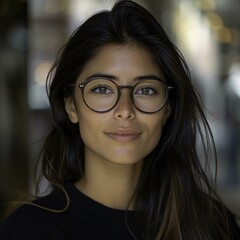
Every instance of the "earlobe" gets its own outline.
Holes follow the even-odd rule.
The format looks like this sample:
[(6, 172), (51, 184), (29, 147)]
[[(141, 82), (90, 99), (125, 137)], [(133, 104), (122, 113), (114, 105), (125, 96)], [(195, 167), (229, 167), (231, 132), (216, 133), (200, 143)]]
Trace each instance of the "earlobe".
[(77, 123), (78, 121), (78, 116), (74, 100), (72, 96), (64, 98), (65, 105), (65, 109), (69, 118), (72, 123)]

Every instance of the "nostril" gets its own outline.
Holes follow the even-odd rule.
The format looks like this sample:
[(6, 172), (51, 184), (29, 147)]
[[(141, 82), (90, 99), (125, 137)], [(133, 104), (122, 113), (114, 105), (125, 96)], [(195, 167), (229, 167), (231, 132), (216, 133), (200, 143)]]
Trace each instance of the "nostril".
[(135, 110), (133, 105), (131, 101), (132, 100), (128, 100), (124, 99), (124, 100), (118, 103), (115, 109), (115, 117), (119, 119), (121, 118), (122, 119), (130, 119), (135, 118)]

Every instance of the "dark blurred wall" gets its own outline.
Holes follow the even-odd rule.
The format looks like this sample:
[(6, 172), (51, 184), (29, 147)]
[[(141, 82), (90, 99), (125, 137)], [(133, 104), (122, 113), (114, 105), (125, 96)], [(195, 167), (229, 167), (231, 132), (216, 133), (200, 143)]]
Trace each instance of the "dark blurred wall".
[[(15, 192), (15, 190), (26, 191), (28, 183), (28, 119), (29, 111), (27, 105), (27, 59), (28, 33), (27, 35), (28, 21), (27, 13), (28, 5), (24, 1), (10, 0), (1, 0), (0, 3), (0, 198), (2, 203), (12, 198), (9, 194)], [(0, 218), (3, 213), (3, 206), (1, 203)]]

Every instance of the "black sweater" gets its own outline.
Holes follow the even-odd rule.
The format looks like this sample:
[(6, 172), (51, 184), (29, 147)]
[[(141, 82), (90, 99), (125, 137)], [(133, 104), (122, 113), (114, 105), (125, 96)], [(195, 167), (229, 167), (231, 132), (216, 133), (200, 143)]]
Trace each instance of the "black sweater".
[[(135, 211), (130, 211), (118, 210), (107, 207), (91, 199), (77, 190), (73, 184), (67, 183), (66, 188), (70, 198), (70, 206), (65, 212), (59, 213), (52, 212), (27, 204), (20, 207), (4, 221), (0, 229), (0, 240), (7, 240), (67, 240), (76, 239), (103, 240), (134, 240), (126, 224), (126, 213), (127, 215), (128, 222), (135, 218)], [(50, 195), (38, 199), (33, 203), (52, 209), (63, 209), (66, 205), (66, 198), (62, 191), (55, 190)]]
[[(79, 191), (71, 182), (65, 185), (70, 198), (70, 204), (66, 211), (59, 213), (51, 212), (29, 204), (24, 205), (20, 207), (7, 218), (0, 227), (0, 240), (69, 240), (73, 239), (96, 240), (138, 240), (142, 239), (134, 226), (134, 222), (136, 222), (136, 212), (112, 209), (105, 206), (91, 199)], [(62, 191), (58, 190), (54, 190), (50, 195), (38, 199), (33, 203), (52, 209), (64, 209), (66, 205), (66, 198)], [(240, 231), (236, 224), (235, 220), (233, 226), (234, 240), (240, 240)], [(134, 233), (135, 239), (132, 235), (131, 232)]]

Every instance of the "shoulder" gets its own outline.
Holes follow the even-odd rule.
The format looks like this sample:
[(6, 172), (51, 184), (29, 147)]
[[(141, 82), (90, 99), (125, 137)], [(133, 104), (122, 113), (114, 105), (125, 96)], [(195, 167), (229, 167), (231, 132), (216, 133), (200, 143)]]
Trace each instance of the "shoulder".
[[(26, 239), (24, 240), (33, 239), (49, 239), (49, 237), (56, 235), (56, 230), (54, 224), (54, 220), (57, 216), (52, 210), (60, 210), (64, 204), (64, 196), (55, 191), (50, 194), (44, 197), (42, 197), (30, 203), (27, 203), (19, 207), (8, 217), (4, 221), (0, 226), (0, 239)], [(45, 210), (49, 208), (51, 210)]]

